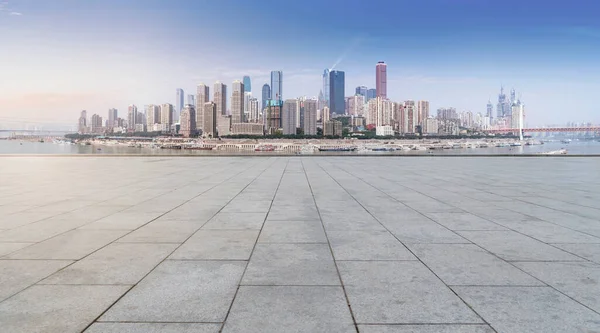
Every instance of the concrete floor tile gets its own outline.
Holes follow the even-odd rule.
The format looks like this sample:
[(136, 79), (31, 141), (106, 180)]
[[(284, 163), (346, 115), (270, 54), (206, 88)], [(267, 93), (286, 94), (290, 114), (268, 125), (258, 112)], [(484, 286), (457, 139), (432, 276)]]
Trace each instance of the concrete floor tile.
[(376, 323), (399, 324), (424, 323), (482, 323), (481, 319), (464, 304), (460, 299), (420, 262), (408, 261), (396, 261), (354, 262), (346, 261), (337, 263), (357, 323), (362, 324)]
[(91, 255), (56, 273), (43, 280), (41, 283), (46, 284), (123, 284), (132, 285), (138, 282), (157, 265), (163, 260), (176, 248), (177, 244), (145, 244), (123, 243), (113, 243)]
[(36, 243), (0, 243), (0, 257), (7, 255), (21, 249), (34, 244)]
[(230, 315), (222, 331), (226, 333), (243, 332), (261, 332), (266, 333), (287, 332), (310, 333), (314, 332), (351, 333), (356, 331), (341, 287), (302, 287), (280, 286), (276, 287), (270, 286), (242, 286), (233, 304)]
[(0, 301), (36, 283), (40, 280), (73, 263), (73, 261), (61, 260), (0, 260)]
[(328, 244), (279, 244), (259, 243), (256, 247), (242, 281), (243, 285), (339, 285), (340, 282)]
[(447, 325), (444, 324), (440, 325), (359, 325), (359, 332), (362, 333), (494, 333), (495, 331), (487, 325)]
[(82, 331), (130, 288), (126, 286), (57, 286), (39, 285), (34, 286), (4, 302), (0, 303), (0, 326), (4, 332), (38, 333), (73, 333)]
[(442, 225), (452, 230), (507, 230), (505, 227), (469, 213), (461, 213), (451, 212), (449, 213), (426, 213), (427, 216)]
[(328, 231), (327, 234), (336, 260), (417, 260), (407, 249), (404, 245), (397, 240), (393, 235), (386, 231)]
[(555, 244), (555, 246), (566, 251), (574, 254), (581, 257), (594, 262), (600, 265), (600, 244)]
[(588, 309), (565, 296), (547, 287), (454, 287), (457, 294), (499, 332), (508, 333), (537, 333), (592, 332), (600, 330), (600, 315)]
[(260, 230), (265, 220), (267, 213), (235, 213), (221, 212), (216, 215), (201, 228), (204, 230), (216, 229), (233, 230)]
[(171, 259), (202, 260), (248, 260), (257, 238), (259, 230), (199, 230), (168, 258)]
[(221, 327), (221, 324), (210, 324), (188, 323), (95, 323), (87, 329), (84, 333), (218, 333)]
[(317, 220), (309, 221), (278, 221), (270, 220), (265, 223), (259, 238), (258, 242), (271, 243), (327, 243), (327, 240), (321, 221)]
[(235, 293), (246, 263), (231, 261), (165, 261), (121, 299), (102, 316), (98, 321), (167, 322), (220, 322), (224, 320)]

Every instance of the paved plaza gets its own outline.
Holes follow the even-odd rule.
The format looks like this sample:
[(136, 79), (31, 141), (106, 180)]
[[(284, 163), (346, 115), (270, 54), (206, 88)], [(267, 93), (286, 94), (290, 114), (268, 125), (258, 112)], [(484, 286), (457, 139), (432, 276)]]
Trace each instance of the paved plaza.
[(600, 158), (522, 157), (303, 157), (0, 157), (0, 332), (87, 333), (331, 332), (400, 333), (517, 333), (538, 332), (583, 333), (600, 332)]

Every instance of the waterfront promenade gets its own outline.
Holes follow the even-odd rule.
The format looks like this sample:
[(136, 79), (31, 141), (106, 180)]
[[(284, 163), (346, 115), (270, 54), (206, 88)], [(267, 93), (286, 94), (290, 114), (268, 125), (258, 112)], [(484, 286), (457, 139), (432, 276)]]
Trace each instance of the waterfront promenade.
[(83, 332), (135, 333), (282, 332), (454, 333), (600, 332), (600, 158), (438, 157), (403, 158), (337, 157), (36, 157), (0, 157), (0, 332)]

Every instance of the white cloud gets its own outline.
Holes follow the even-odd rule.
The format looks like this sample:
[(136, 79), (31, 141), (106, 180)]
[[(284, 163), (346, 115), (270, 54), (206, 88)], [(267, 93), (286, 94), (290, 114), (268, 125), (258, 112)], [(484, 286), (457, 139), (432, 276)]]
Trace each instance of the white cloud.
[(18, 12), (10, 12), (10, 15), (13, 16), (22, 16), (22, 13)]

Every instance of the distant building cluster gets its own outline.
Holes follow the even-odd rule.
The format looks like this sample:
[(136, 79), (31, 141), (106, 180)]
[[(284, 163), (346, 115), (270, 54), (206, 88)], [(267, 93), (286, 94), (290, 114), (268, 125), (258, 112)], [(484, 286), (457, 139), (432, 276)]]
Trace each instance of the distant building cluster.
[(218, 81), (213, 84), (211, 94), (209, 86), (202, 83), (197, 86), (195, 94), (185, 95), (184, 89), (175, 89), (175, 104), (146, 105), (139, 110), (135, 104), (128, 106), (126, 115), (121, 118), (117, 109), (110, 108), (106, 120), (94, 113), (88, 121), (87, 111), (82, 111), (78, 123), (78, 132), (96, 134), (109, 133), (156, 132), (181, 135), (185, 137), (217, 137), (229, 135), (307, 135), (342, 136), (345, 130), (349, 134), (358, 134), (373, 130), (377, 136), (406, 135), (458, 135), (470, 130), (481, 130), (496, 128), (519, 128), (519, 115), (524, 116), (524, 104), (517, 98), (514, 88), (507, 96), (502, 87), (495, 108), (489, 101), (486, 112), (457, 111), (454, 107), (438, 108), (435, 114), (431, 114), (429, 101), (424, 100), (396, 102), (389, 99), (387, 89), (387, 64), (381, 60), (375, 66), (375, 89), (364, 86), (356, 87), (352, 96), (345, 96), (345, 71), (325, 69), (322, 75), (322, 87), (317, 97), (284, 98), (283, 91), (284, 76), (282, 71), (271, 71), (270, 81), (262, 86), (260, 100), (252, 95), (250, 76), (232, 82), (229, 96), (227, 84)]

